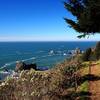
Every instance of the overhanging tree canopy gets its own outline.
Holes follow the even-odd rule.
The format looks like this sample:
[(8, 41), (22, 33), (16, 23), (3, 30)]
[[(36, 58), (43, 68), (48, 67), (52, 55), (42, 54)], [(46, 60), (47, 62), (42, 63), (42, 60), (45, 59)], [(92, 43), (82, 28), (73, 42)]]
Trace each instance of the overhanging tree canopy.
[(100, 33), (100, 0), (66, 0), (68, 1), (64, 2), (64, 5), (67, 10), (71, 12), (72, 15), (76, 17), (77, 20), (75, 21), (71, 19), (65, 18), (66, 22), (74, 29), (78, 32), (82, 34), (83, 35), (78, 36), (79, 38), (84, 37), (87, 35), (98, 33)]

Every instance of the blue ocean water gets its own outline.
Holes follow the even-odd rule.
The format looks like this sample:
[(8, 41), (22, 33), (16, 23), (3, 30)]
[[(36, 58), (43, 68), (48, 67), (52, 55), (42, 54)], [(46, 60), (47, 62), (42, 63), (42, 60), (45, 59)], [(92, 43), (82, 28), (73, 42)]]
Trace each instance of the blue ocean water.
[[(59, 62), (63, 61), (64, 59), (68, 57), (68, 55), (64, 55), (64, 53), (69, 52), (67, 51), (72, 50), (76, 48), (77, 47), (81, 49), (82, 50), (84, 50), (89, 47), (95, 46), (96, 42), (0, 42), (0, 67), (4, 67), (5, 66), (9, 69), (14, 69), (15, 67), (15, 65), (16, 61), (20, 61), (21, 60), (26, 62), (27, 63), (35, 63), (39, 66), (38, 67), (44, 66), (51, 67), (58, 63)], [(51, 55), (50, 52), (54, 52), (55, 53)]]

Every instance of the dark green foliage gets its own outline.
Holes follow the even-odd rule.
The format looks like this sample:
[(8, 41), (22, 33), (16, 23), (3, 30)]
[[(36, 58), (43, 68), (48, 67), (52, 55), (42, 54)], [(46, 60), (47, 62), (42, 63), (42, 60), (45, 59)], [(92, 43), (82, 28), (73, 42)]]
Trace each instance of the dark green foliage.
[(71, 12), (72, 15), (76, 17), (76, 21), (75, 21), (71, 19), (65, 18), (65, 21), (74, 29), (78, 32), (82, 34), (83, 35), (78, 36), (79, 38), (84, 37), (87, 35), (98, 33), (100, 33), (100, 0), (66, 0), (68, 1), (64, 2), (64, 5), (66, 9), (70, 12)]
[(82, 58), (82, 60), (85, 61), (89, 61), (91, 56), (91, 52), (92, 52), (91, 48), (89, 48), (83, 53)]
[(96, 46), (95, 47), (91, 49), (92, 48), (88, 48), (82, 55), (82, 60), (85, 61), (95, 61), (100, 59), (100, 42), (97, 42)]
[(99, 41), (96, 45), (95, 52), (95, 54), (96, 60), (100, 59), (100, 43)]

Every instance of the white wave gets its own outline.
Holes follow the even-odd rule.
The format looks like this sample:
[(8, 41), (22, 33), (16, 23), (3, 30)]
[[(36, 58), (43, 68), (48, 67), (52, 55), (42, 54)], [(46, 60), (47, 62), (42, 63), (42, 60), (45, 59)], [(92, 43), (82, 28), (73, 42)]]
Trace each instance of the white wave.
[[(0, 69), (3, 69), (7, 67), (13, 65), (11, 64), (16, 64), (17, 61), (12, 61), (14, 62), (10, 62), (3, 65)], [(24, 61), (34, 60), (35, 58), (36, 57), (32, 57), (28, 59), (18, 60), (21, 61), (26, 62)]]
[(5, 64), (4, 66), (0, 67), (0, 69), (2, 69), (6, 68)]
[(47, 55), (39, 57), (40, 58), (44, 58), (50, 56), (54, 56), (52, 55)]
[(23, 61), (27, 61), (37, 59), (34, 57), (27, 59), (20, 60)]
[(39, 59), (40, 58), (52, 57), (50, 56), (61, 55), (59, 54), (55, 54), (51, 55), (50, 54), (46, 55), (43, 56), (37, 58)]
[(39, 57), (39, 58), (43, 58), (48, 56), (46, 55), (44, 56)]
[(31, 57), (33, 58), (29, 58), (31, 59), (35, 59), (35, 57)]
[[(18, 61), (23, 61), (23, 62), (36, 59), (44, 58), (52, 56), (60, 55), (62, 54), (55, 54), (51, 55), (49, 54), (47, 55), (42, 56), (35, 58), (37, 57), (33, 57), (26, 59), (20, 60)], [(14, 62), (10, 62), (3, 65), (0, 69), (3, 69), (7, 67), (13, 65), (11, 64), (16, 64), (16, 61), (12, 61)]]
[(10, 62), (3, 65), (0, 69), (2, 69), (6, 68), (6, 67), (16, 63), (15, 60), (14, 62)]
[(46, 51), (41, 51), (43, 50), (36, 52), (38, 53), (42, 53)]

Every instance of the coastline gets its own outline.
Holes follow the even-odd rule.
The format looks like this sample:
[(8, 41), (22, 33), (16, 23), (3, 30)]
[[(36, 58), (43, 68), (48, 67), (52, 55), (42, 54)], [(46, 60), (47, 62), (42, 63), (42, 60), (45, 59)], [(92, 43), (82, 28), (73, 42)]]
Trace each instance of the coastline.
[[(1, 100), (4, 98), (8, 98), (9, 100), (13, 97), (14, 100), (25, 99), (27, 98), (29, 100), (33, 99), (36, 100), (64, 100), (68, 99), (70, 100), (85, 99), (83, 98), (88, 99), (91, 97), (89, 93), (93, 90), (89, 90), (89, 83), (91, 80), (91, 76), (89, 70), (92, 66), (99, 68), (100, 64), (100, 60), (96, 60), (97, 58), (94, 59), (97, 61), (94, 61), (91, 59), (88, 58), (94, 57), (95, 57), (95, 55), (91, 55), (96, 52), (100, 52), (100, 50), (98, 49), (100, 46), (96, 46), (95, 50), (93, 51), (87, 51), (93, 48), (91, 48), (87, 49), (83, 54), (81, 54), (79, 49), (76, 49), (76, 55), (73, 57), (67, 60), (67, 59), (53, 67), (53, 68), (43, 71), (36, 70), (32, 69), (28, 70), (22, 70), (19, 72), (17, 77), (13, 76), (7, 77), (0, 85), (0, 92), (1, 96), (0, 98)], [(88, 57), (87, 61), (83, 59), (83, 57), (87, 58)], [(94, 76), (95, 82), (95, 83), (99, 85), (96, 80)], [(93, 84), (91, 84), (91, 87), (93, 87)], [(100, 41), (98, 44), (100, 45)], [(97, 48), (98, 51), (96, 51)], [(93, 69), (92, 73), (94, 71)], [(20, 96), (19, 94), (20, 92)], [(5, 93), (5, 97), (4, 95)], [(98, 74), (99, 76), (99, 73)]]

